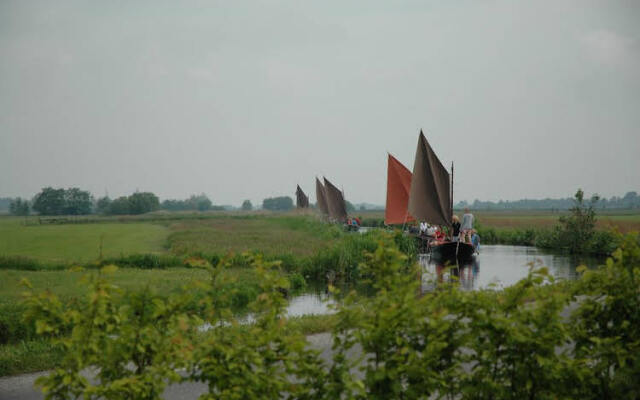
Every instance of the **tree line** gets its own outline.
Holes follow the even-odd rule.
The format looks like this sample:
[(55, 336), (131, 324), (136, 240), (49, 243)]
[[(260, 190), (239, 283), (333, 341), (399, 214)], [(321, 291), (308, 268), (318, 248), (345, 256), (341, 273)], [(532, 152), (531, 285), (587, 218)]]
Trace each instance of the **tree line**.
[[(136, 215), (160, 210), (175, 211), (221, 211), (227, 209), (223, 206), (215, 205), (205, 194), (193, 195), (184, 200), (174, 199), (166, 199), (160, 202), (158, 196), (150, 192), (136, 192), (128, 196), (121, 196), (114, 199), (106, 196), (96, 199), (90, 192), (76, 188), (60, 188), (46, 187), (34, 196), (32, 200), (20, 198), (0, 198), (0, 209), (8, 210), (10, 214), (18, 216), (27, 216), (33, 212), (45, 216), (98, 214), (109, 215)], [(293, 199), (289, 195), (263, 199), (262, 209), (276, 211), (286, 211), (294, 208)], [(244, 211), (255, 209), (250, 200), (245, 200), (239, 208)]]
[[(468, 208), (478, 210), (567, 210), (572, 208), (574, 204), (574, 199), (568, 196), (567, 198), (555, 199), (548, 198), (544, 199), (524, 199), (513, 201), (505, 201), (501, 200), (497, 202), (476, 200), (470, 203), (466, 201), (461, 201), (456, 204), (454, 208), (459, 209)], [(640, 208), (640, 196), (634, 191), (629, 191), (623, 197), (613, 196), (609, 199), (605, 198), (598, 198), (594, 205), (595, 209), (635, 209)]]

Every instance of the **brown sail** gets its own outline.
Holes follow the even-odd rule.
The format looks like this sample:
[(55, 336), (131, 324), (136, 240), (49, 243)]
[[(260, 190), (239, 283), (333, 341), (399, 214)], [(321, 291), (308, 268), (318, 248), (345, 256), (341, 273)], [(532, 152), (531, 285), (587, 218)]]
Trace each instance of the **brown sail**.
[(406, 167), (389, 153), (388, 158), (387, 189), (387, 193), (385, 211), (385, 224), (389, 225), (394, 224), (402, 224), (416, 220), (408, 213), (408, 205), (412, 174)]
[(325, 188), (318, 178), (316, 178), (316, 192), (317, 206), (321, 213), (325, 215), (329, 215), (329, 209), (328, 207)]
[(327, 197), (326, 196), (329, 212), (329, 214), (332, 219), (338, 222), (344, 222), (347, 218), (346, 206), (344, 198), (341, 191), (334, 185), (330, 182), (325, 177), (324, 180)]
[(427, 141), (421, 130), (418, 144), (415, 159), (409, 197), (408, 208), (410, 214), (415, 218), (421, 221), (426, 221), (433, 224), (450, 226), (452, 217), (450, 183), (449, 173), (439, 160)]
[(297, 208), (308, 208), (309, 206), (309, 202), (308, 197), (302, 190), (299, 185), (297, 185), (296, 196), (296, 200)]

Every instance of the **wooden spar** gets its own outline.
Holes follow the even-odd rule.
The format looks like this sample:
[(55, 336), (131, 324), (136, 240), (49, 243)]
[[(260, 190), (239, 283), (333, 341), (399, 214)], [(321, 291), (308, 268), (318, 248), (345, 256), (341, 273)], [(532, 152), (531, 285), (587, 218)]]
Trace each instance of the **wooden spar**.
[(453, 192), (454, 174), (454, 164), (452, 160), (451, 169), (451, 179), (450, 198), (450, 207), (452, 214), (453, 212)]
[[(451, 183), (450, 194), (451, 192), (450, 199), (450, 205), (451, 205), (450, 209), (453, 214), (453, 198), (454, 168), (454, 164), (452, 160), (451, 169)], [(457, 262), (459, 248), (460, 238), (460, 231), (458, 237), (458, 238), (456, 246), (456, 260)], [(451, 228), (451, 236), (453, 240), (453, 225)], [(453, 224), (453, 219), (452, 222)]]

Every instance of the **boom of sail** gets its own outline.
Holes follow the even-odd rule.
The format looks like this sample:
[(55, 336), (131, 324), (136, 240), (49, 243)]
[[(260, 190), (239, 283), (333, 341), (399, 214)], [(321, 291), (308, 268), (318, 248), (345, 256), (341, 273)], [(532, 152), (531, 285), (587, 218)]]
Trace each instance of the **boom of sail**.
[(451, 185), (449, 173), (438, 158), (421, 130), (417, 147), (410, 188), (408, 206), (409, 214), (421, 221), (426, 221), (432, 224), (450, 226), (452, 222), (451, 189)]
[(296, 202), (297, 208), (308, 208), (309, 206), (309, 201), (308, 197), (302, 190), (299, 185), (297, 185), (296, 196)]
[(334, 185), (324, 177), (324, 184), (329, 213), (330, 218), (338, 222), (343, 222), (347, 220), (346, 204), (342, 192)]
[(317, 205), (322, 214), (329, 215), (329, 210), (328, 206), (326, 193), (325, 188), (318, 178), (316, 178), (316, 193)]
[(415, 220), (409, 213), (408, 206), (412, 175), (411, 171), (404, 166), (404, 165), (389, 153), (388, 158), (387, 187), (387, 193), (385, 211), (385, 224), (389, 225), (394, 224), (402, 224)]

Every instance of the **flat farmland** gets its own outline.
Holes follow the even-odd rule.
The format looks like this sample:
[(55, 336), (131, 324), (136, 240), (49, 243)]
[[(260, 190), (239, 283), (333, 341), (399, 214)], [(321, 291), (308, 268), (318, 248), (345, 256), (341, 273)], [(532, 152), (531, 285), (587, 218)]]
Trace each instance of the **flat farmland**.
[[(569, 213), (551, 213), (547, 211), (505, 211), (501, 212), (483, 211), (474, 211), (477, 222), (487, 227), (527, 229), (528, 228), (549, 228), (553, 226), (557, 223), (559, 217)], [(627, 211), (627, 213), (619, 212), (603, 212), (597, 214), (597, 223), (596, 225), (598, 229), (616, 229), (623, 233), (634, 231), (640, 231), (640, 211)]]
[(336, 236), (337, 227), (327, 225), (312, 217), (281, 216), (263, 217), (257, 217), (235, 218), (231, 217), (173, 222), (169, 226), (171, 233), (168, 239), (170, 251), (176, 254), (186, 254), (199, 252), (224, 254), (232, 252), (239, 253), (246, 251), (256, 251), (268, 255), (291, 254), (301, 256), (311, 255), (330, 244)]
[(177, 213), (172, 220), (165, 216), (156, 220), (151, 219), (119, 221), (114, 219), (98, 219), (90, 223), (48, 224), (39, 225), (32, 221), (25, 225), (23, 218), (0, 217), (0, 256), (19, 256), (47, 263), (88, 263), (99, 259), (102, 245), (102, 257), (108, 258), (139, 254), (164, 254), (185, 255), (197, 253), (219, 254), (240, 253), (247, 251), (260, 252), (266, 255), (292, 254), (298, 256), (308, 256), (329, 245), (339, 236), (339, 228), (325, 224), (315, 217), (292, 214), (273, 215), (219, 215), (203, 214), (200, 218), (184, 217)]
[(25, 225), (23, 218), (1, 217), (0, 222), (0, 256), (22, 256), (46, 262), (88, 262), (99, 258), (101, 242), (103, 257), (111, 257), (139, 253), (159, 253), (164, 251), (166, 240), (170, 232), (165, 226), (159, 224), (145, 223), (120, 223), (114, 222), (83, 224), (38, 225)]

